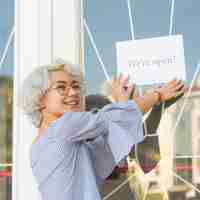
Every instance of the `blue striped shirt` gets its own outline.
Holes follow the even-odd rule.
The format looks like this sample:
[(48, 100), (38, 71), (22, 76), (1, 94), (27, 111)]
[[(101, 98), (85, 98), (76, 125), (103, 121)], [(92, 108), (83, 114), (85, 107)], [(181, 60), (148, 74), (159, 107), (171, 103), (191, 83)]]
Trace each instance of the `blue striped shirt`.
[(36, 142), (32, 145), (30, 153), (32, 171), (37, 181), (39, 190), (43, 200), (101, 200), (98, 187), (106, 177), (110, 175), (115, 166), (129, 153), (134, 144), (141, 142), (144, 139), (142, 125), (142, 114), (136, 104), (132, 100), (125, 103), (115, 103), (107, 105), (96, 114), (89, 112), (66, 112), (61, 117), (51, 124)]

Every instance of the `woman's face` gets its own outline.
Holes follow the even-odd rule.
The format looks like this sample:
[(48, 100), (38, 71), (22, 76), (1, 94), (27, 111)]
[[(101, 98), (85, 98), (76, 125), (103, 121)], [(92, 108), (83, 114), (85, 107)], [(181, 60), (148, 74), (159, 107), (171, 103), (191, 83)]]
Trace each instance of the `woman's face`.
[(83, 111), (84, 108), (83, 103), (83, 97), (81, 91), (82, 86), (76, 77), (64, 71), (55, 71), (50, 73), (50, 75), (48, 83), (48, 88), (46, 94), (44, 95), (42, 99), (42, 103), (45, 108), (44, 107), (43, 113), (47, 112), (45, 113), (51, 114), (57, 117), (59, 117), (65, 112), (78, 112)]

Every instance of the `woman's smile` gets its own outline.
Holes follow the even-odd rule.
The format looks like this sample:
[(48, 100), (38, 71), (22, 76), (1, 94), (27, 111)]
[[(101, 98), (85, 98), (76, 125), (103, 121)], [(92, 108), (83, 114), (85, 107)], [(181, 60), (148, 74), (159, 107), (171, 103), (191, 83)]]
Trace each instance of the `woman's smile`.
[(81, 103), (80, 98), (75, 98), (77, 99), (73, 99), (63, 100), (63, 103), (64, 105), (73, 109), (80, 109), (81, 105)]

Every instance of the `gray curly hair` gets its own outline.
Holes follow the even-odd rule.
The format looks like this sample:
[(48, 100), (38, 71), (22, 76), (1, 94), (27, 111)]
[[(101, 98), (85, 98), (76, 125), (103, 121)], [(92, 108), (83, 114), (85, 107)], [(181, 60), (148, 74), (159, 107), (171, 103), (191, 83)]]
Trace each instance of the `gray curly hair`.
[(38, 128), (41, 124), (42, 120), (42, 116), (41, 109), (42, 109), (40, 101), (42, 96), (44, 95), (48, 87), (49, 74), (53, 71), (61, 71), (59, 70), (65, 71), (70, 74), (77, 77), (79, 80), (82, 86), (82, 94), (86, 93), (85, 92), (85, 83), (83, 75), (83, 73), (78, 65), (75, 65), (65, 61), (62, 59), (57, 59), (56, 61), (51, 64), (37, 67), (34, 71), (32, 71), (24, 81), (20, 89), (19, 101), (19, 105), (24, 112), (24, 114), (28, 116), (28, 118), (33, 125)]

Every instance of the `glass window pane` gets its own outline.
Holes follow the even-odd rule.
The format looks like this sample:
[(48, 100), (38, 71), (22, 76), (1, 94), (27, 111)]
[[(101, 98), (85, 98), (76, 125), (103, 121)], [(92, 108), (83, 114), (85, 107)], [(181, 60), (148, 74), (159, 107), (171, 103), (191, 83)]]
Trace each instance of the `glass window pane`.
[[(166, 198), (173, 199), (199, 199), (199, 193), (197, 192), (191, 197), (192, 192), (190, 183), (198, 189), (200, 184), (199, 173), (199, 159), (196, 157), (200, 156), (199, 147), (200, 107), (200, 84), (199, 77), (193, 83), (194, 76), (198, 69), (197, 67), (200, 55), (200, 31), (199, 27), (200, 15), (199, 9), (200, 5), (200, 1), (185, 1), (175, 0), (173, 23), (173, 34), (182, 34), (184, 39), (184, 46), (188, 86), (193, 84), (189, 98), (184, 98), (178, 101), (176, 105), (170, 107), (163, 116), (158, 131), (160, 139), (161, 160), (156, 168), (144, 178), (148, 184), (147, 199), (164, 199), (163, 194)], [(131, 35), (128, 12), (127, 1), (117, 1), (112, 0), (108, 1), (84, 1), (84, 16), (91, 32), (96, 46), (103, 62), (110, 77), (116, 74), (116, 55), (115, 42), (127, 40), (132, 40)], [(139, 39), (163, 36), (169, 35), (171, 1), (158, 1), (154, 2), (150, 1), (141, 0), (139, 1), (130, 1), (130, 5), (132, 12), (135, 39)], [(85, 64), (86, 78), (88, 82), (88, 93), (100, 93), (100, 86), (106, 79), (102, 66), (98, 59), (86, 30), (85, 31)], [(124, 176), (128, 172), (122, 170), (114, 179), (107, 181), (102, 193), (109, 193), (121, 183)], [(124, 194), (124, 199), (128, 198), (127, 191), (123, 193), (123, 189), (129, 187), (129, 184), (125, 184), (122, 188), (108, 199), (121, 199)], [(135, 184), (144, 186), (145, 183), (136, 180), (132, 186), (138, 189)], [(136, 196), (137, 190), (128, 191)], [(147, 151), (148, 147), (142, 150)], [(135, 176), (140, 178), (140, 175)], [(157, 158), (154, 154), (155, 160)], [(125, 164), (124, 168), (127, 168)], [(131, 173), (136, 174), (136, 172)]]
[(1, 126), (0, 131), (0, 200), (11, 200), (12, 179), (11, 175), (12, 169), (12, 107), (13, 85), (13, 68), (14, 70), (13, 61), (13, 39), (8, 48), (6, 55), (2, 61), (2, 57), (5, 52), (5, 48), (7, 44), (8, 39), (13, 28), (14, 22), (14, 0), (9, 0), (5, 1), (1, 0), (0, 3), (0, 58), (1, 62), (0, 71), (0, 122)]
[(11, 194), (12, 182), (11, 177), (7, 176), (9, 177), (6, 177), (6, 174), (2, 174), (2, 177), (0, 177), (0, 199), (5, 200), (11, 200)]

